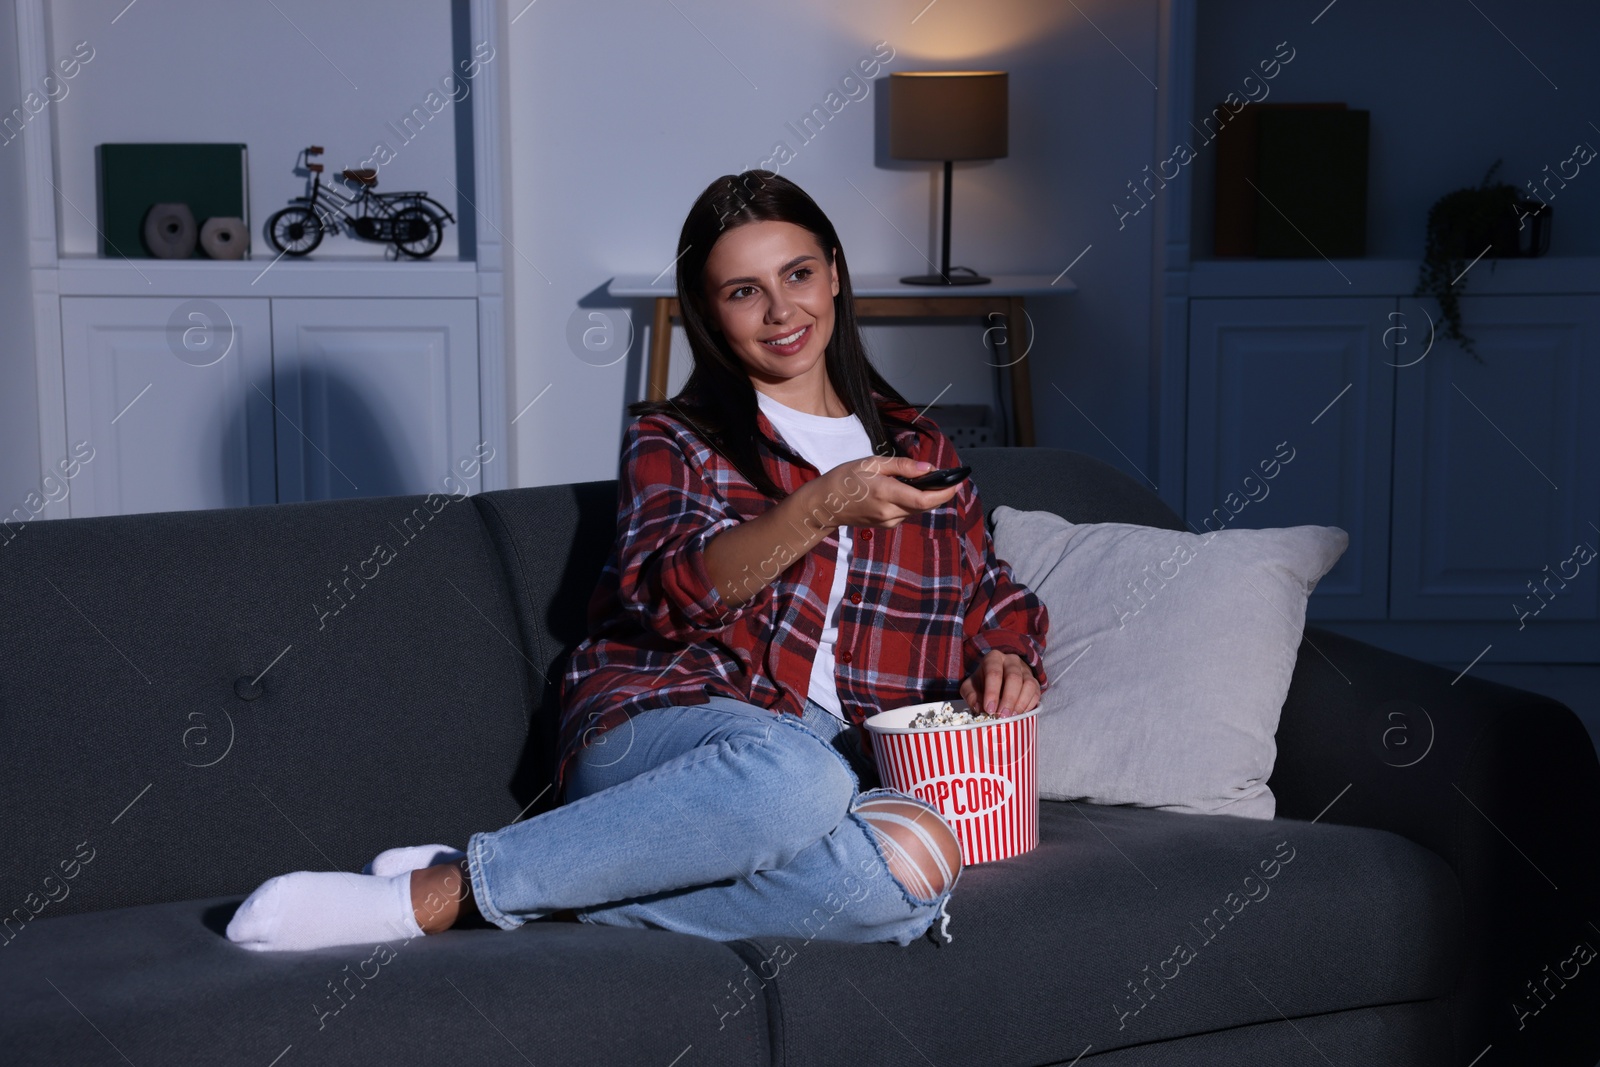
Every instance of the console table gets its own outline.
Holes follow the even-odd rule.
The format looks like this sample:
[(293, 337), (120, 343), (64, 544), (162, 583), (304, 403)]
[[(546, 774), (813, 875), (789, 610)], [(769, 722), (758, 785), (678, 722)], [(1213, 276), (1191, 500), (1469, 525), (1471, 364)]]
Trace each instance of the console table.
[[(1062, 296), (1074, 293), (1077, 287), (1066, 276), (1032, 275), (996, 275), (988, 285), (940, 287), (905, 285), (894, 275), (863, 275), (851, 279), (858, 320), (896, 318), (980, 318), (989, 323), (998, 315), (1010, 339), (1014, 328), (1020, 338), (1025, 322), (1025, 298), (1029, 296)], [(649, 356), (646, 397), (664, 399), (669, 378), (671, 322), (681, 316), (672, 274), (653, 279), (646, 275), (619, 275), (610, 282), (609, 295), (625, 299), (651, 299), (655, 303)], [(1030, 374), (1025, 357), (1006, 364), (1010, 374), (1013, 422), (1011, 440), (1022, 447), (1035, 444)]]

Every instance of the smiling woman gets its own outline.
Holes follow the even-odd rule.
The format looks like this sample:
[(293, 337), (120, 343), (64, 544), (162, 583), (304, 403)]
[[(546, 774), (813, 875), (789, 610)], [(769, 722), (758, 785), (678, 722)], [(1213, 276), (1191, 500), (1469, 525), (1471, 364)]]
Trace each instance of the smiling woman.
[[(825, 214), (797, 185), (768, 171), (749, 171), (712, 181), (691, 210), (679, 238), (678, 294), (695, 368), (678, 396), (630, 407), (639, 418), (624, 446), (621, 529), (629, 530), (596, 594), (592, 615), (620, 614), (642, 630), (604, 627), (575, 652), (565, 680), (563, 773), (571, 763), (570, 800), (599, 785), (583, 772), (598, 732), (626, 720), (635, 730), (660, 707), (701, 705), (704, 691), (759, 709), (801, 716), (864, 777), (876, 778), (860, 723), (878, 709), (956, 695), (964, 677), (990, 709), (1006, 715), (1035, 707), (1044, 678), (1033, 656), (1048, 626), (1042, 607), (993, 555), (972, 485), (916, 490), (893, 477), (960, 465), (953, 446), (874, 369), (859, 336), (842, 242)], [(960, 871), (945, 850), (953, 838), (945, 822), (916, 797), (875, 795), (850, 807), (906, 901), (947, 896)]]
[[(814, 393), (820, 392), (824, 416), (841, 419), (849, 414), (836, 393), (828, 385), (820, 357), (834, 333), (834, 298), (840, 293), (837, 267), (825, 260), (823, 251), (809, 232), (789, 222), (773, 222), (736, 228), (716, 245), (706, 263), (707, 298), (716, 327), (744, 362), (750, 377), (768, 387), (762, 391), (803, 411)], [(764, 276), (732, 274), (748, 263), (776, 264), (765, 269)]]

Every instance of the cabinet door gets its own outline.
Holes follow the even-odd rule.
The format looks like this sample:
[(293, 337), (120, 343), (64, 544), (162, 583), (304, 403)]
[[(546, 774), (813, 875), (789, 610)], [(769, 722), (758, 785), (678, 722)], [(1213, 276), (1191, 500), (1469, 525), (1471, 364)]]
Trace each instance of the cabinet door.
[(481, 475), (463, 476), (460, 464), (473, 462), (479, 438), (477, 303), (471, 299), (273, 299), (272, 306), (274, 369), (279, 417), (277, 431), (279, 500), (292, 501), (442, 492), (478, 491)]
[(1397, 619), (1505, 620), (1521, 626), (1521, 612), (1542, 619), (1600, 619), (1596, 561), (1583, 565), (1573, 556), (1577, 544), (1600, 549), (1600, 437), (1595, 430), (1600, 401), (1600, 296), (1467, 296), (1461, 302), (1464, 326), (1481, 358), (1479, 362), (1453, 342), (1438, 341), (1425, 362), (1398, 371), (1392, 614)]
[(1318, 586), (1307, 611), (1312, 619), (1383, 619), (1386, 609), (1393, 367), (1383, 341), (1397, 304), (1393, 298), (1330, 298), (1322, 299), (1195, 299), (1191, 303), (1186, 519), (1195, 531), (1316, 524), (1341, 527), (1351, 536), (1347, 552)]
[(70, 483), (69, 508), (73, 517), (242, 506), (275, 502), (274, 478), (270, 316), (266, 299), (187, 300), (176, 298), (63, 297), (60, 302), (68, 436), (70, 443), (87, 442), (95, 452)]

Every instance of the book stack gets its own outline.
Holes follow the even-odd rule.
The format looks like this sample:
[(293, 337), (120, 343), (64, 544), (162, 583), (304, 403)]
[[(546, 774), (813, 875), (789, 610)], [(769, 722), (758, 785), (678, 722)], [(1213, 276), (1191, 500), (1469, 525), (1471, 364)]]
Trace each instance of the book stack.
[(1369, 111), (1349, 109), (1344, 103), (1246, 104), (1217, 135), (1214, 255), (1267, 258), (1360, 257), (1366, 255), (1366, 223)]

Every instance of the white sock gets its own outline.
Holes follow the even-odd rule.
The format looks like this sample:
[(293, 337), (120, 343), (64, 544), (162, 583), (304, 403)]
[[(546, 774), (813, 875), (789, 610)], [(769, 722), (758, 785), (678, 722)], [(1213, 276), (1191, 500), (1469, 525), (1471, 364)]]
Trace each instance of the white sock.
[(465, 857), (465, 852), (440, 844), (393, 848), (382, 852), (367, 864), (362, 873), (387, 877), (417, 869), (459, 861)]
[(225, 930), (229, 940), (253, 951), (293, 951), (423, 937), (411, 904), (409, 871), (389, 878), (342, 872), (296, 872), (268, 879), (243, 902)]

